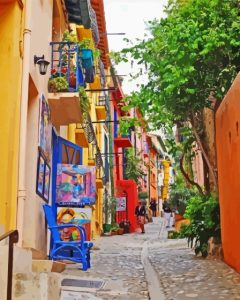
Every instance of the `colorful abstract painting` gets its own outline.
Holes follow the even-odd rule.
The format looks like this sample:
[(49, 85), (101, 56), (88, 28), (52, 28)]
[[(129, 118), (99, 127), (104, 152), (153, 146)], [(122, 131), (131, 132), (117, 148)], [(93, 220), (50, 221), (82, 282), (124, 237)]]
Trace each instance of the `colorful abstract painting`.
[[(58, 207), (57, 210), (57, 223), (60, 224), (72, 224), (79, 225), (84, 227), (89, 226), (92, 218), (92, 209), (90, 208), (65, 207)], [(65, 228), (60, 231), (61, 239), (62, 240), (67, 241), (78, 240), (80, 239), (79, 232), (76, 228), (72, 227)]]
[(46, 158), (49, 162), (51, 159), (51, 144), (52, 130), (52, 126), (50, 118), (50, 111), (48, 103), (45, 98), (44, 95), (41, 95), (40, 100), (39, 119), (39, 138), (38, 145)]
[(43, 151), (39, 150), (38, 155), (37, 175), (36, 186), (36, 193), (41, 197), (47, 202), (49, 201), (50, 180), (51, 176), (51, 169), (48, 163), (46, 158), (42, 152)]
[(51, 172), (50, 174), (51, 171), (49, 166), (48, 165), (47, 163), (45, 167), (44, 182), (44, 193), (43, 195), (45, 200), (48, 201), (49, 199), (50, 181), (50, 176)]
[(39, 154), (38, 164), (38, 168), (37, 185), (37, 192), (41, 195), (43, 194), (44, 182), (44, 177), (45, 163), (44, 158), (40, 155)]
[(90, 205), (95, 204), (96, 200), (96, 168), (91, 166), (76, 165), (68, 164), (58, 164), (57, 167), (56, 192), (56, 203), (60, 205), (79, 206)]

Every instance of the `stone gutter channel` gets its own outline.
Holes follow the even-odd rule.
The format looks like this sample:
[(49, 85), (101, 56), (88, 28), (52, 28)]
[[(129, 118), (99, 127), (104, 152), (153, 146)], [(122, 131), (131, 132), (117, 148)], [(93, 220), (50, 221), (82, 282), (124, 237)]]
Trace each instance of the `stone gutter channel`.
[[(158, 275), (156, 271), (152, 265), (149, 259), (149, 255), (148, 251), (149, 245), (154, 243), (155, 239), (151, 239), (144, 242), (141, 254), (141, 261), (144, 268), (145, 276), (145, 278), (148, 284), (149, 298), (151, 300), (165, 300), (165, 296), (164, 295), (162, 286), (158, 277)], [(158, 238), (162, 236), (164, 225), (162, 221), (158, 235)]]

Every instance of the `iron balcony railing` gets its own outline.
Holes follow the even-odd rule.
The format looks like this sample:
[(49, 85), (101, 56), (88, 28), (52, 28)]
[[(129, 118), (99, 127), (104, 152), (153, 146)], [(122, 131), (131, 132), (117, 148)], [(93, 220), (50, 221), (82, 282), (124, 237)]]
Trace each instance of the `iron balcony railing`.
[[(54, 87), (54, 83), (58, 81), (58, 86), (56, 87), (57, 91), (61, 91), (76, 92), (79, 86), (85, 86), (85, 81), (83, 69), (81, 60), (80, 55), (80, 51), (79, 47), (77, 43), (63, 42), (51, 42), (51, 75), (49, 83), (53, 82), (53, 87), (49, 84), (49, 91), (51, 92)], [(57, 79), (61, 77), (61, 80)]]
[(91, 26), (92, 34), (95, 46), (95, 48), (98, 44), (100, 40), (98, 27), (96, 14), (94, 10), (90, 4), (89, 7), (89, 13), (91, 21)]
[(86, 87), (86, 83), (90, 83), (94, 82), (95, 74), (95, 70), (93, 58), (93, 53), (91, 49), (80, 49), (79, 45), (78, 43), (64, 42), (51, 42), (51, 74), (49, 82), (49, 92), (77, 92), (79, 86)]

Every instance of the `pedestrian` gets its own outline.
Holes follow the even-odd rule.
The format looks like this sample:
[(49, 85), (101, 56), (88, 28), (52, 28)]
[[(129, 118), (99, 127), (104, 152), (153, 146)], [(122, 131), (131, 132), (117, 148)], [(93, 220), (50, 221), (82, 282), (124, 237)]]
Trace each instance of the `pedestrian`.
[(152, 212), (152, 216), (155, 217), (156, 217), (156, 211), (157, 207), (156, 200), (153, 198), (151, 198), (150, 204), (150, 208)]
[(142, 232), (140, 233), (144, 234), (145, 233), (144, 224), (145, 224), (146, 210), (145, 205), (140, 201), (139, 200), (138, 204), (135, 209), (135, 215), (137, 218), (137, 222), (140, 227)]
[(163, 205), (164, 216), (166, 224), (166, 228), (170, 228), (171, 218), (172, 212), (170, 208), (166, 203), (164, 200)]

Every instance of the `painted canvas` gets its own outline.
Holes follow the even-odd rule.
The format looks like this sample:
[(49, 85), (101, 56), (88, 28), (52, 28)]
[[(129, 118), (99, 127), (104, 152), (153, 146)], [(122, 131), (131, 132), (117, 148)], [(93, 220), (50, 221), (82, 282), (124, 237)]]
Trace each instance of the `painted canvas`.
[(44, 177), (45, 163), (44, 158), (40, 155), (39, 154), (38, 167), (37, 184), (37, 189), (38, 195), (39, 193), (42, 197), (44, 185)]
[(51, 159), (51, 144), (52, 130), (52, 126), (50, 118), (50, 109), (48, 103), (45, 98), (44, 95), (41, 95), (40, 100), (39, 119), (39, 140), (38, 145), (46, 158), (49, 162)]
[(46, 158), (40, 150), (39, 149), (38, 157), (37, 172), (36, 189), (36, 193), (41, 197), (47, 202), (49, 201), (50, 180), (51, 176), (51, 169), (48, 163), (47, 162)]
[(95, 204), (96, 200), (96, 168), (91, 166), (76, 165), (68, 164), (58, 164), (57, 166), (56, 199), (56, 203), (60, 205), (79, 206), (90, 205)]
[[(80, 225), (84, 227), (85, 227), (89, 224), (90, 224), (92, 217), (92, 209), (90, 208), (65, 207), (58, 207), (57, 210), (57, 223), (60, 224), (71, 224)], [(65, 241), (70, 241), (79, 240), (80, 236), (78, 231), (75, 227), (71, 227), (69, 228), (65, 228), (60, 231), (61, 239)]]
[(50, 182), (50, 166), (49, 168), (48, 164), (46, 164), (45, 169), (44, 184), (44, 193), (43, 195), (45, 200), (48, 201), (49, 199)]

